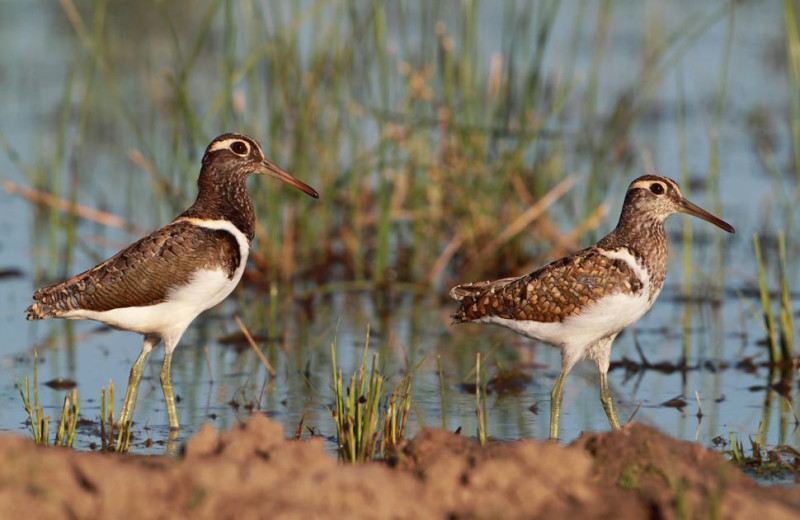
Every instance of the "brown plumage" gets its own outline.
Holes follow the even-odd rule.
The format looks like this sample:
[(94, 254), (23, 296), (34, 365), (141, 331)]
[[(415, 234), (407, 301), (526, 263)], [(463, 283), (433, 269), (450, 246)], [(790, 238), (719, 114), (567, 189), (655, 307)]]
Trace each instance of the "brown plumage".
[(122, 307), (154, 305), (166, 301), (170, 291), (188, 284), (194, 272), (200, 269), (222, 269), (231, 280), (241, 260), (238, 245), (234, 236), (226, 231), (199, 227), (189, 222), (178, 220), (141, 239), (97, 266), (60, 283), (41, 288), (32, 295), (35, 303), (26, 310), (28, 321), (56, 317), (75, 310), (105, 311)]

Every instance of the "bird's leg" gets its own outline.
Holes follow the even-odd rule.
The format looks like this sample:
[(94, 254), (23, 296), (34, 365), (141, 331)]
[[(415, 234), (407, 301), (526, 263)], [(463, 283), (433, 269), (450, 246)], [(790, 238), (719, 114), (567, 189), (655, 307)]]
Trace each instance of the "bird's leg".
[(589, 349), (588, 353), (596, 362), (600, 375), (600, 399), (609, 422), (612, 429), (619, 429), (620, 427), (614, 407), (613, 401), (609, 387), (607, 375), (610, 363), (610, 359), (611, 345), (617, 334), (616, 333), (599, 341)]
[(146, 335), (143, 342), (143, 346), (141, 351), (130, 371), (129, 380), (124, 399), (117, 426), (121, 429), (130, 420), (135, 402), (142, 373), (144, 364), (148, 354), (152, 349), (161, 340), (156, 336)]
[(608, 418), (609, 423), (612, 429), (620, 429), (620, 425), (614, 408), (613, 401), (610, 391), (606, 372), (600, 372), (600, 397), (603, 407)]
[(564, 384), (567, 372), (562, 367), (562, 369), (551, 392), (550, 423), (550, 439), (557, 439), (558, 435), (560, 412), (562, 400)]
[(172, 349), (167, 344), (165, 350), (165, 355), (160, 375), (160, 379), (168, 413), (170, 428), (171, 431), (179, 429), (179, 425), (174, 398), (172, 382), (171, 381), (171, 369)]

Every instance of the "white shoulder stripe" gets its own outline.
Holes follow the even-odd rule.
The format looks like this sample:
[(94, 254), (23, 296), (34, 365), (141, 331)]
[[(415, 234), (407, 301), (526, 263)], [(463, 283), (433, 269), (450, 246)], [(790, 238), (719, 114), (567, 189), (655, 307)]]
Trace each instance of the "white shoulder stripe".
[(650, 294), (650, 277), (646, 268), (639, 263), (634, 255), (626, 248), (621, 248), (616, 250), (608, 250), (600, 249), (600, 253), (608, 258), (622, 260), (632, 269), (643, 286), (644, 294)]
[(242, 264), (244, 264), (248, 256), (250, 248), (250, 244), (248, 239), (241, 230), (240, 230), (231, 222), (227, 220), (217, 220), (203, 219), (188, 217), (181, 217), (172, 222), (175, 223), (186, 222), (203, 228), (228, 231), (236, 240), (239, 247), (242, 260)]

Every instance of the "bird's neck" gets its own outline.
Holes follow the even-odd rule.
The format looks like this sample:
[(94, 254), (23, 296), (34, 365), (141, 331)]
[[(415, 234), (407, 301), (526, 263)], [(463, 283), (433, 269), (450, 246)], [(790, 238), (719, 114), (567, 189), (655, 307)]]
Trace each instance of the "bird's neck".
[(650, 278), (651, 295), (656, 295), (663, 285), (667, 269), (668, 244), (663, 220), (631, 211), (630, 208), (624, 208), (617, 227), (597, 244), (602, 248), (613, 249), (625, 247), (633, 254), (646, 270)]
[(221, 182), (211, 182), (201, 176), (198, 184), (199, 190), (197, 198), (193, 205), (180, 216), (214, 220), (226, 220), (232, 223), (252, 242), (255, 232), (255, 217), (254, 208), (246, 188), (245, 178), (237, 178), (225, 179)]

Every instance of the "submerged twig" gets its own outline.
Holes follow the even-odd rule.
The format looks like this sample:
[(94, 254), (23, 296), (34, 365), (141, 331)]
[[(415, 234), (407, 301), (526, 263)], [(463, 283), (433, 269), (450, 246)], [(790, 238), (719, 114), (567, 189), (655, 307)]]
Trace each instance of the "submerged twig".
[(631, 423), (636, 415), (639, 411), (642, 405), (642, 402), (639, 402), (634, 410), (629, 417), (625, 423), (626, 426)]
[(790, 400), (787, 396), (783, 395), (780, 397), (782, 397), (785, 403), (791, 412), (795, 420), (795, 427), (800, 426), (800, 417), (799, 417)]
[(214, 381), (211, 362), (210, 361), (210, 357), (209, 350), (208, 346), (204, 346), (204, 353), (205, 363), (206, 363), (209, 375), (209, 379), (208, 381), (210, 385), (213, 385)]
[(276, 372), (264, 354), (259, 348), (246, 326), (238, 316), (234, 316), (235, 321), (244, 335), (248, 343), (265, 366), (272, 377), (276, 376)]
[(640, 344), (634, 328), (630, 328), (634, 344), (635, 347), (639, 355), (642, 362), (643, 367), (647, 368), (652, 366), (649, 361), (646, 357)]
[(695, 396), (697, 404), (698, 410), (696, 415), (698, 419), (700, 419), (704, 416), (702, 409), (699, 396), (699, 392), (695, 389)]

